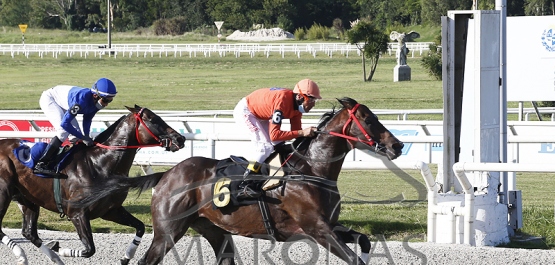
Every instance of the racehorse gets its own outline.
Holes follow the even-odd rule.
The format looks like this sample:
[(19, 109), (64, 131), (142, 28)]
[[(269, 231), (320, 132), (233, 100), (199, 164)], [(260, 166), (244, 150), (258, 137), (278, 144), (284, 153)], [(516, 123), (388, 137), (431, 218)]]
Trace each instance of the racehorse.
[[(85, 208), (75, 208), (68, 202), (87, 195), (86, 187), (99, 182), (104, 182), (109, 175), (118, 174), (128, 175), (138, 148), (152, 146), (163, 146), (168, 151), (174, 152), (184, 147), (185, 137), (166, 124), (161, 118), (150, 110), (136, 105), (132, 108), (126, 107), (131, 113), (123, 116), (95, 138), (96, 146), (88, 147), (80, 143), (71, 148), (70, 160), (60, 172), (63, 177), (58, 181), (60, 198), (56, 198), (54, 190), (56, 178), (43, 178), (33, 174), (33, 170), (20, 162), (15, 156), (13, 150), (22, 144), (19, 139), (0, 139), (0, 225), (5, 215), (11, 200), (16, 201), (23, 215), (23, 225), (22, 234), (53, 261), (58, 264), (64, 264), (59, 256), (72, 257), (90, 257), (96, 252), (90, 223), (91, 219), (100, 218), (137, 229), (135, 237), (120, 263), (127, 264), (134, 254), (145, 231), (145, 225), (121, 206), (127, 196), (126, 192), (112, 195), (99, 199), (95, 204)], [(71, 220), (84, 246), (84, 250), (76, 250), (60, 248), (59, 243), (54, 241), (52, 245), (44, 243), (37, 234), (37, 223), (40, 207), (65, 215)], [(27, 264), (26, 256), (22, 249), (0, 229), (0, 240), (12, 249), (18, 260), (18, 264)]]
[[(403, 144), (385, 128), (370, 109), (350, 98), (337, 99), (343, 108), (324, 114), (318, 126), (318, 135), (313, 138), (298, 139), (293, 143), (294, 149), (284, 161), (285, 186), (267, 191), (263, 197), (267, 204), (269, 220), (265, 221), (259, 205), (232, 206), (216, 209), (211, 202), (225, 193), (217, 193), (215, 177), (219, 160), (201, 157), (191, 157), (181, 162), (163, 174), (149, 175), (135, 178), (113, 177), (96, 189), (95, 193), (81, 201), (84, 205), (95, 202), (94, 196), (100, 197), (134, 188), (141, 191), (155, 186), (151, 204), (151, 210), (153, 221), (153, 242), (138, 264), (159, 264), (164, 256), (185, 233), (191, 227), (208, 240), (216, 255), (219, 264), (235, 264), (230, 234), (252, 237), (271, 234), (275, 240), (285, 241), (293, 237), (304, 236), (326, 247), (330, 244), (330, 251), (350, 264), (367, 262), (370, 249), (370, 242), (367, 236), (347, 228), (338, 223), (340, 208), (340, 196), (336, 183), (346, 154), (354, 148), (372, 151), (393, 160), (402, 154)], [(361, 258), (345, 244), (357, 241), (361, 248)]]

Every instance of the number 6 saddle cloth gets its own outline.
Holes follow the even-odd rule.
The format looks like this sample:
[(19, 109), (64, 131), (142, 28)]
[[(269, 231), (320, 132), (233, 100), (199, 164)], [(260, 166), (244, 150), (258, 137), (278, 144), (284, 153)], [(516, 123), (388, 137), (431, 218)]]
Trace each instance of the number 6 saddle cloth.
[[(258, 202), (258, 198), (248, 198), (239, 200), (235, 197), (239, 191), (238, 187), (243, 180), (243, 176), (247, 168), (249, 162), (245, 158), (236, 156), (229, 156), (231, 157), (219, 161), (216, 167), (216, 182), (212, 185), (213, 203), (214, 208), (220, 208), (228, 206), (233, 206), (250, 205)], [(279, 180), (274, 180), (269, 177), (269, 166), (263, 165), (260, 174), (256, 174), (249, 176), (249, 180), (254, 181), (254, 188), (264, 190), (264, 191), (279, 187)]]

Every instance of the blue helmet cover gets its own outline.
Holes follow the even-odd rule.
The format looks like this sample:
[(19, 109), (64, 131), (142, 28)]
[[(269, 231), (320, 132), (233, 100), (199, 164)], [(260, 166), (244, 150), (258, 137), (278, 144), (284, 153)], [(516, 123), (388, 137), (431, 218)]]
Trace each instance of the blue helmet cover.
[(112, 81), (106, 78), (101, 78), (92, 86), (91, 90), (98, 95), (102, 97), (114, 97), (117, 93), (116, 87)]

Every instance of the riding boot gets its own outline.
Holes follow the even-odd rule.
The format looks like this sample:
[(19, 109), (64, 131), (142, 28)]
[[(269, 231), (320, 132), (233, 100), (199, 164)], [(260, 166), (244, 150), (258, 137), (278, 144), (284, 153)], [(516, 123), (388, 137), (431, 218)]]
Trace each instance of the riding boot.
[(62, 143), (58, 137), (54, 136), (46, 148), (42, 156), (36, 164), (33, 172), (36, 174), (53, 175), (57, 175), (60, 173), (55, 170), (49, 168), (49, 164), (51, 161), (57, 154)]
[(258, 162), (253, 163), (255, 164), (251, 164), (250, 163), (243, 176), (243, 180), (238, 186), (239, 191), (237, 195), (238, 200), (239, 199), (253, 198), (257, 198), (262, 195), (262, 191), (261, 191), (259, 186), (261, 181), (250, 179), (252, 176), (259, 173), (261, 166)]

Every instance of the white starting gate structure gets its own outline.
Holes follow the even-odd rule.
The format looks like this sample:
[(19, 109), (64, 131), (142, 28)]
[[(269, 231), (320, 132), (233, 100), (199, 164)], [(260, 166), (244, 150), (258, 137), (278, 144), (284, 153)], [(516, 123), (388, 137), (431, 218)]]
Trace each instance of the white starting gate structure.
[[(475, 246), (493, 246), (509, 242), (509, 236), (513, 234), (514, 230), (522, 227), (522, 213), (521, 192), (515, 189), (515, 181), (514, 172), (554, 172), (555, 166), (539, 164), (507, 164), (507, 83), (511, 83), (513, 79), (507, 80), (507, 61), (505, 56), (507, 48), (506, 35), (507, 31), (516, 32), (517, 25), (506, 31), (505, 25), (505, 4), (498, 0), (496, 4), (499, 10), (449, 11), (448, 16), (442, 18), (443, 76), (444, 97), (443, 150), (443, 164), (439, 169), (437, 181), (440, 187), (428, 188), (433, 194), (429, 195), (428, 234), (428, 242), (464, 244)], [(534, 49), (533, 54), (540, 57), (541, 63), (536, 64), (532, 63), (525, 65), (533, 71), (544, 72), (546, 67), (536, 70), (541, 65), (548, 65), (546, 80), (530, 82), (535, 84), (540, 83), (546, 93), (519, 92), (528, 94), (523, 100), (552, 100), (553, 88), (555, 77), (555, 43), (553, 35), (555, 26), (547, 24), (546, 29), (527, 26), (526, 30), (536, 35), (538, 44), (528, 47)], [(510, 78), (528, 78), (530, 76), (514, 75)], [(510, 45), (522, 45), (524, 39)], [(529, 99), (532, 93), (538, 99)], [(505, 172), (513, 172), (510, 178)], [(520, 90), (528, 90), (524, 86)]]

